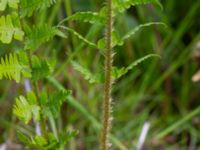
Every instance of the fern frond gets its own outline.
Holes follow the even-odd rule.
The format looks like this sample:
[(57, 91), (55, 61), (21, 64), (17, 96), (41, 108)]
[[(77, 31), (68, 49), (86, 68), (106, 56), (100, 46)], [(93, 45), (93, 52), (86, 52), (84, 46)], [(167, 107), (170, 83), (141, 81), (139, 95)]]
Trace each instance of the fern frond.
[(115, 12), (122, 12), (124, 11), (132, 6), (147, 4), (152, 3), (158, 5), (161, 9), (162, 7), (162, 6), (160, 2), (158, 1), (160, 0), (113, 0), (114, 8)]
[(23, 40), (24, 32), (22, 31), (20, 22), (19, 17), (17, 14), (18, 13), (12, 13), (11, 15), (3, 16), (0, 17), (0, 41), (2, 41), (2, 43), (6, 43), (7, 44), (11, 42), (13, 37), (15, 38), (13, 39), (19, 40)]
[(67, 98), (71, 93), (71, 91), (63, 90), (59, 91), (58, 91), (51, 93), (45, 98), (47, 98), (46, 102), (44, 99), (42, 105), (44, 105), (43, 111), (42, 112), (44, 116), (49, 117), (47, 116), (52, 116), (56, 118), (57, 118), (60, 112), (61, 105), (67, 100)]
[[(150, 22), (148, 23), (142, 24), (138, 26), (137, 26), (124, 35), (121, 39), (120, 36), (115, 30), (112, 33), (112, 47), (114, 47), (118, 45), (118, 46), (122, 46), (124, 43), (124, 41), (132, 36), (137, 32), (141, 30), (143, 28), (148, 27), (154, 25), (163, 25), (165, 28), (166, 26), (167, 25), (161, 22)], [(104, 49), (105, 47), (105, 39), (103, 38), (99, 40), (98, 43), (98, 48), (100, 49)]]
[(66, 30), (70, 32), (78, 38), (90, 46), (94, 48), (98, 48), (98, 47), (95, 43), (91, 42), (85, 38), (73, 29), (68, 27), (62, 26), (59, 25), (58, 27), (62, 29)]
[(23, 67), (20, 65), (16, 54), (9, 54), (9, 56), (7, 55), (6, 54), (5, 59), (1, 58), (0, 65), (0, 79), (4, 78), (3, 77), (7, 79), (12, 80), (12, 79), (16, 81), (17, 82), (21, 81), (20, 80), (20, 78)]
[(78, 21), (87, 22), (92, 23), (90, 24), (97, 23), (101, 24), (106, 21), (105, 20), (104, 18), (100, 16), (98, 12), (93, 12), (89, 11), (87, 12), (78, 12), (68, 17), (60, 22), (59, 24), (61, 24), (66, 21), (73, 20), (74, 22), (74, 20)]
[(150, 23), (141, 24), (137, 26), (124, 35), (121, 39), (121, 43), (120, 41), (117, 45), (119, 45), (123, 44), (125, 40), (129, 38), (137, 32), (141, 30), (143, 28), (148, 27), (154, 25), (161, 25), (165, 27), (166, 27), (166, 24), (161, 22), (148, 22)]
[(47, 60), (42, 60), (37, 57), (38, 56), (33, 56), (32, 59), (32, 79), (36, 81), (46, 77), (50, 75), (53, 72), (55, 64), (55, 61), (51, 59)]
[(149, 54), (145, 56), (141, 58), (140, 58), (132, 63), (127, 67), (117, 68), (118, 67), (113, 67), (112, 70), (112, 76), (114, 80), (118, 79), (127, 73), (128, 73), (128, 71), (132, 70), (134, 67), (148, 59), (154, 57), (159, 57), (160, 59), (160, 56), (156, 54)]
[(33, 13), (33, 11), (35, 11), (49, 7), (57, 1), (55, 0), (21, 0), (20, 3), (20, 15), (23, 17), (27, 16), (30, 17)]
[(28, 98), (27, 99), (23, 96), (18, 97), (20, 98), (16, 98), (16, 102), (13, 108), (13, 112), (19, 119), (23, 121), (27, 124), (31, 119), (33, 119), (37, 121), (41, 120), (40, 119), (40, 107), (35, 103)]
[(72, 61), (71, 63), (75, 70), (79, 71), (84, 77), (87, 81), (88, 80), (89, 83), (97, 83), (101, 82), (101, 75), (99, 74), (95, 75), (92, 73), (86, 68), (77, 63), (78, 62)]
[(1, 0), (0, 3), (0, 11), (4, 11), (6, 8), (8, 4), (10, 6), (8, 7), (14, 8), (18, 8), (18, 6), (19, 0)]
[(132, 69), (139, 64), (150, 58), (155, 57), (160, 58), (160, 55), (154, 54), (149, 54), (143, 57), (138, 59), (132, 63), (126, 68), (127, 72)]
[(34, 50), (36, 49), (42, 44), (52, 39), (55, 35), (59, 35), (59, 36), (61, 35), (61, 31), (59, 31), (56, 27), (52, 27), (48, 25), (42, 25), (40, 26), (34, 26), (31, 28), (27, 26), (25, 26), (25, 31), (27, 38), (25, 41), (25, 49), (30, 49)]

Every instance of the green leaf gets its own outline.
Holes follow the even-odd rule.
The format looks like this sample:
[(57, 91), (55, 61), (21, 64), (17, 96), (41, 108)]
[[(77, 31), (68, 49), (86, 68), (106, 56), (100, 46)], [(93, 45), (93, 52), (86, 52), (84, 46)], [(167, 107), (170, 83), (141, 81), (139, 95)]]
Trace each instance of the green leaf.
[(70, 32), (78, 38), (90, 46), (94, 48), (98, 48), (96, 44), (92, 42), (91, 42), (85, 38), (77, 32), (71, 28), (63, 26), (58, 26), (58, 27), (68, 31)]
[(57, 1), (55, 0), (21, 0), (20, 3), (20, 15), (23, 17), (28, 16), (28, 17), (32, 16), (33, 12), (39, 10), (49, 7), (55, 3)]
[(58, 24), (60, 25), (66, 21), (76, 21), (87, 22), (93, 24), (100, 24), (104, 25), (106, 22), (106, 12), (107, 8), (106, 7), (102, 7), (104, 8), (101, 8), (99, 12), (93, 12), (89, 11), (85, 12), (78, 12), (70, 16), (65, 19), (64, 19)]
[(126, 69), (127, 71), (131, 70), (136, 66), (144, 61), (145, 61), (150, 58), (155, 57), (160, 58), (160, 55), (154, 54), (149, 54), (143, 57), (138, 59), (129, 65)]
[(112, 77), (114, 80), (119, 79), (119, 78), (127, 73), (127, 69), (126, 71), (125, 67), (120, 68), (114, 67), (112, 67)]
[(77, 63), (78, 62), (72, 61), (71, 63), (75, 70), (79, 71), (84, 77), (87, 81), (88, 80), (89, 83), (100, 83), (101, 81), (101, 74), (94, 75), (93, 73), (92, 73), (86, 68)]
[(38, 48), (39, 48), (40, 45), (52, 39), (55, 35), (62, 36), (61, 31), (60, 32), (57, 28), (49, 26), (50, 25), (43, 25), (39, 26), (34, 26), (31, 28), (27, 26), (25, 26), (25, 31), (27, 38), (25, 42), (25, 49), (30, 49), (34, 50)]
[(104, 18), (101, 17), (98, 12), (93, 12), (87, 11), (89, 12), (78, 12), (70, 16), (62, 21), (61, 22), (60, 24), (66, 21), (73, 20), (73, 21), (75, 20), (77, 21), (88, 22), (92, 24), (95, 23), (97, 23), (101, 24), (105, 21)]
[(32, 119), (36, 120), (37, 121), (41, 120), (40, 119), (40, 107), (35, 103), (33, 103), (32, 99), (29, 99), (30, 97), (30, 95), (28, 99), (27, 100), (24, 96), (20, 96), (19, 98), (16, 98), (16, 102), (13, 108), (13, 112), (20, 120), (25, 122), (26, 124)]
[(7, 44), (11, 43), (13, 36), (14, 38), (15, 39), (21, 41), (23, 40), (24, 32), (22, 31), (20, 22), (19, 17), (17, 14), (18, 13), (12, 13), (11, 15), (3, 16), (0, 17), (0, 41), (2, 41), (2, 43), (6, 43)]
[(118, 79), (127, 73), (139, 64), (148, 59), (154, 57), (159, 57), (160, 59), (160, 56), (156, 54), (149, 54), (145, 56), (141, 58), (140, 58), (137, 60), (131, 63), (128, 67), (124, 67), (120, 68), (114, 67), (112, 69), (112, 76), (114, 80)]
[(58, 139), (50, 132), (48, 132), (48, 133), (45, 137), (41, 135), (27, 135), (21, 132), (17, 132), (17, 135), (20, 141), (24, 143), (29, 149), (33, 149), (48, 150), (59, 150), (68, 142), (78, 134), (78, 132), (76, 131), (66, 131), (66, 129), (65, 129), (59, 134)]
[(118, 45), (123, 44), (124, 41), (129, 38), (141, 29), (147, 27), (154, 25), (161, 25), (165, 27), (166, 27), (166, 24), (161, 22), (148, 22), (150, 23), (141, 24), (138, 26), (137, 26), (124, 35), (121, 40), (120, 44), (116, 44)]
[(39, 147), (43, 147), (47, 145), (48, 144), (47, 140), (42, 136), (37, 136), (39, 135), (32, 137), (31, 140), (31, 144), (36, 145)]
[[(137, 26), (124, 35), (121, 39), (120, 36), (115, 30), (112, 33), (112, 47), (118, 46), (122, 46), (123, 45), (125, 40), (126, 40), (132, 36), (137, 32), (141, 30), (143, 28), (148, 27), (154, 25), (161, 25), (165, 27), (166, 27), (166, 24), (165, 24), (161, 22), (151, 22), (143, 24), (142, 24), (138, 26)], [(106, 43), (105, 44), (105, 39), (103, 38), (99, 40), (98, 43), (98, 48), (101, 49), (105, 49)]]
[(0, 3), (0, 11), (4, 11), (6, 8), (8, 1), (6, 0), (1, 0)]
[(9, 7), (17, 9), (15, 8), (19, 8), (18, 7), (19, 0), (0, 0), (0, 11), (4, 11), (6, 8), (6, 7), (8, 3)]
[(27, 99), (28, 99), (30, 104), (32, 105), (37, 104), (37, 99), (35, 93), (32, 91), (31, 91), (27, 93)]
[(30, 145), (31, 141), (28, 136), (23, 133), (19, 131), (17, 131), (17, 136), (19, 140), (25, 144), (26, 144), (26, 146)]
[[(113, 66), (112, 69), (112, 79), (115, 80), (119, 79), (120, 78), (131, 70), (139, 64), (148, 59), (154, 57), (160, 57), (159, 55), (155, 54), (151, 54), (147, 55), (137, 60), (132, 63), (127, 67), (123, 67), (119, 68)], [(91, 73), (88, 69), (82, 66), (76, 62), (72, 61), (72, 64), (74, 68), (75, 69), (81, 73), (84, 77), (85, 79), (89, 81), (89, 83), (102, 83), (104, 79), (104, 74), (100, 73), (99, 74), (95, 74)]]
[(47, 98), (49, 99), (46, 101), (43, 100), (43, 104), (42, 102), (43, 107), (44, 107), (42, 111), (43, 115), (47, 117), (52, 116), (55, 118), (59, 117), (60, 109), (62, 105), (67, 99), (67, 98), (71, 93), (71, 91), (63, 90), (59, 91), (58, 91), (51, 93), (50, 92)]
[(78, 134), (78, 132), (76, 131), (66, 131), (62, 132), (59, 136), (59, 143), (62, 147), (63, 146)]
[(28, 54), (22, 51), (17, 54), (18, 56), (18, 60), (21, 66), (23, 67), (21, 71), (23, 77), (27, 78), (31, 78), (32, 76), (31, 71), (32, 73), (30, 66), (29, 68), (30, 63), (29, 65), (29, 60), (27, 55)]
[(20, 0), (8, 0), (8, 3), (9, 7), (17, 9), (15, 8), (18, 8), (18, 3), (19, 5)]
[(46, 77), (52, 73), (54, 69), (55, 64), (53, 60), (49, 59), (50, 60), (42, 60), (38, 58), (38, 57), (34, 55), (33, 57), (32, 55), (32, 79), (36, 81)]
[(114, 8), (113, 8), (115, 12), (124, 12), (124, 11), (132, 6), (141, 5), (148, 4), (150, 3), (155, 4), (161, 8), (162, 10), (162, 6), (160, 2), (158, 1), (160, 0), (113, 0), (113, 2)]
[(19, 82), (21, 78), (21, 74), (26, 73), (30, 71), (28, 68), (28, 66), (22, 65), (19, 63), (17, 55), (15, 54), (10, 53), (10, 54), (5, 56), (5, 58), (1, 58), (0, 65), (0, 79), (4, 78), (3, 77), (7, 79), (12, 80), (12, 79), (16, 81), (17, 82)]

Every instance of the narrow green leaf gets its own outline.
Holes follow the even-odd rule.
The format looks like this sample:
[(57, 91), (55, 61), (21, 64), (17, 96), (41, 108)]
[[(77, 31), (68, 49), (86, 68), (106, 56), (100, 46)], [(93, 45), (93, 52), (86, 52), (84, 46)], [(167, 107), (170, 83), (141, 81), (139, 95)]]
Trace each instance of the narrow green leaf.
[(101, 24), (105, 21), (103, 17), (100, 16), (98, 12), (93, 12), (87, 11), (89, 12), (78, 12), (61, 21), (59, 24), (61, 24), (66, 21), (73, 20), (73, 21), (75, 20), (77, 21), (88, 22), (92, 24), (94, 23), (98, 23)]
[(114, 80), (118, 79), (127, 73), (128, 73), (128, 71), (132, 70), (134, 67), (146, 60), (153, 57), (157, 57), (160, 58), (160, 56), (156, 54), (149, 54), (145, 56), (141, 58), (140, 58), (132, 63), (127, 67), (117, 68), (118, 67), (113, 67), (112, 70), (112, 76)]
[(140, 5), (149, 4), (151, 3), (156, 5), (160, 7), (161, 9), (163, 8), (162, 5), (159, 1), (160, 0), (113, 0), (114, 6), (114, 11), (117, 12), (124, 12), (124, 11), (132, 6)]
[(160, 58), (160, 55), (154, 54), (149, 54), (145, 56), (141, 58), (140, 58), (132, 63), (127, 67), (126, 68), (127, 71), (131, 70), (136, 66), (146, 60), (150, 58), (155, 57)]
[(85, 38), (77, 32), (71, 28), (63, 26), (58, 26), (58, 27), (66, 30), (70, 32), (80, 39), (81, 40), (90, 46), (94, 48), (98, 48), (96, 44), (92, 42), (91, 42)]
[(78, 62), (73, 61), (71, 62), (73, 67), (74, 67), (74, 69), (78, 71), (83, 75), (86, 80), (88, 80), (89, 83), (100, 83), (101, 81), (101, 75), (99, 74), (95, 75), (92, 73), (86, 68), (77, 63)]
[(150, 23), (140, 24), (140, 25), (135, 27), (135, 28), (131, 30), (122, 37), (122, 41), (120, 43), (121, 45), (124, 41), (125, 40), (129, 38), (141, 29), (147, 27), (154, 25), (161, 25), (165, 27), (166, 27), (166, 24), (161, 22), (148, 22)]

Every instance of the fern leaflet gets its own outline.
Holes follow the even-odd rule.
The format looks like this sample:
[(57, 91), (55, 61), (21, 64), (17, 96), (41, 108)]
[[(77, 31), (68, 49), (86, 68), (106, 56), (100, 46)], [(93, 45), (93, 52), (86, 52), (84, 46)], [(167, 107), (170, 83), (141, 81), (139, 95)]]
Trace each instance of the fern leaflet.
[(24, 68), (20, 65), (16, 54), (9, 54), (9, 56), (7, 55), (6, 54), (5, 59), (1, 58), (0, 65), (0, 78), (1, 80), (4, 76), (6, 79), (10, 79), (10, 80), (12, 79), (16, 81), (17, 82), (21, 81), (20, 80), (21, 73), (23, 69)]
[(48, 76), (53, 72), (55, 64), (55, 61), (51, 59), (49, 61), (45, 60), (42, 60), (37, 57), (38, 56), (33, 56), (32, 59), (32, 79), (36, 81), (40, 79), (44, 78)]
[(56, 118), (59, 116), (60, 110), (60, 109), (62, 105), (67, 99), (67, 98), (71, 93), (71, 91), (63, 90), (60, 91), (57, 91), (52, 93), (47, 96), (46, 94), (41, 97), (42, 107), (43, 105), (43, 110), (42, 112), (45, 117), (54, 116), (52, 117)]
[(2, 41), (2, 42), (7, 44), (11, 42), (13, 37), (14, 37), (14, 39), (22, 41), (21, 40), (23, 39), (24, 33), (21, 28), (20, 22), (19, 19), (19, 15), (18, 17), (17, 13), (12, 13), (11, 15), (3, 16), (0, 17), (0, 41)]
[(152, 3), (158, 5), (161, 9), (162, 7), (162, 6), (160, 2), (158, 1), (160, 0), (113, 0), (114, 8), (115, 12), (124, 12), (124, 11), (132, 6), (147, 4)]
[(155, 54), (149, 54), (145, 56), (141, 58), (140, 58), (137, 60), (133, 62), (127, 67), (123, 67), (119, 69), (120, 68), (114, 67), (112, 69), (112, 76), (114, 80), (118, 79), (127, 73), (128, 73), (128, 71), (132, 70), (134, 67), (146, 60), (153, 57), (160, 57), (159, 55)]
[[(138, 26), (137, 26), (124, 35), (121, 39), (120, 36), (115, 30), (112, 33), (112, 47), (118, 46), (122, 46), (123, 45), (125, 40), (126, 40), (136, 33), (137, 32), (141, 30), (143, 28), (154, 25), (163, 25), (165, 28), (166, 26), (167, 25), (161, 22), (150, 22), (148, 23), (142, 24)], [(99, 40), (98, 43), (98, 48), (100, 49), (104, 49), (105, 47), (105, 39), (103, 38)]]
[(101, 74), (94, 75), (93, 73), (92, 73), (86, 68), (77, 63), (78, 62), (73, 61), (71, 62), (75, 70), (79, 71), (84, 77), (85, 79), (89, 81), (89, 83), (97, 83), (101, 82), (102, 78), (101, 80)]
[(24, 96), (20, 96), (20, 97), (16, 99), (16, 102), (13, 108), (13, 112), (18, 118), (26, 123), (26, 124), (32, 119), (39, 121), (40, 117), (40, 108), (36, 103), (35, 97), (31, 97), (33, 98), (31, 100), (28, 96), (27, 100)]
[(100, 14), (96, 12), (92, 12), (88, 11), (89, 12), (78, 12), (61, 21), (59, 24), (61, 24), (66, 21), (72, 20), (76, 20), (84, 22), (88, 22), (92, 24), (95, 23), (97, 23), (102, 24), (105, 20), (104, 18), (99, 15)]
[(92, 42), (91, 42), (85, 38), (77, 32), (71, 28), (63, 26), (58, 26), (58, 27), (66, 30), (70, 32), (80, 39), (81, 40), (90, 46), (94, 48), (98, 48), (96, 44)]
[(30, 49), (34, 50), (36, 49), (42, 44), (48, 41), (54, 37), (56, 35), (63, 36), (63, 35), (56, 27), (52, 27), (48, 25), (43, 25), (39, 26), (34, 26), (31, 28), (27, 26), (25, 26), (25, 32), (27, 36), (27, 38), (25, 42), (25, 49)]
[(119, 43), (121, 43), (116, 45), (120, 45), (123, 44), (124, 41), (129, 38), (141, 29), (147, 27), (154, 25), (161, 25), (165, 27), (166, 27), (166, 24), (165, 24), (161, 22), (148, 22), (150, 23), (141, 24), (138, 26), (134, 28), (124, 35)]
[(22, 17), (28, 16), (30, 17), (33, 13), (33, 11), (43, 9), (49, 7), (57, 1), (55, 0), (21, 0), (20, 3), (20, 13)]
[(9, 5), (9, 7), (14, 8), (18, 8), (18, 6), (19, 0), (0, 0), (0, 11), (4, 11), (5, 10), (7, 5)]

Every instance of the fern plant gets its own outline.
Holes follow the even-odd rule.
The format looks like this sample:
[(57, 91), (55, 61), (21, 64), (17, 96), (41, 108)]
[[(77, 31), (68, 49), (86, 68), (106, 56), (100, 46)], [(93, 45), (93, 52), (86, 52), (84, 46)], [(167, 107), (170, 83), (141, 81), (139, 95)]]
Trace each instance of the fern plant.
[(114, 82), (122, 76), (126, 74), (130, 70), (131, 70), (140, 63), (149, 58), (154, 57), (160, 57), (156, 54), (150, 54), (141, 58), (137, 60), (132, 63), (127, 67), (118, 68), (112, 65), (114, 53), (112, 49), (116, 46), (123, 46), (125, 40), (129, 38), (142, 28), (154, 25), (166, 25), (160, 22), (151, 22), (140, 25), (131, 30), (127, 33), (125, 35), (121, 36), (116, 32), (114, 28), (113, 23), (114, 18), (119, 14), (117, 13), (122, 13), (126, 10), (132, 6), (141, 5), (152, 3), (162, 8), (162, 6), (158, 0), (129, 0), (125, 1), (117, 0), (107, 0), (106, 7), (104, 7), (98, 12), (79, 12), (72, 15), (60, 22), (60, 25), (66, 21), (74, 20), (78, 21), (87, 22), (92, 23), (90, 24), (98, 23), (105, 27), (106, 31), (105, 37), (98, 40), (97, 44), (87, 40), (81, 35), (72, 29), (64, 28), (69, 31), (76, 36), (81, 40), (87, 44), (94, 47), (100, 49), (104, 56), (105, 56), (105, 60), (104, 75), (100, 73), (95, 73), (97, 74), (92, 73), (86, 68), (77, 63), (73, 62), (72, 63), (75, 69), (81, 73), (84, 77), (87, 80), (91, 83), (95, 83), (104, 82), (104, 90), (103, 111), (102, 126), (100, 142), (100, 150), (108, 150), (110, 146), (109, 137), (111, 128), (112, 114), (111, 115), (112, 109), (112, 95), (111, 97), (112, 89), (112, 83)]
[[(41, 133), (42, 134), (32, 133), (28, 135), (20, 130), (18, 134), (20, 140), (25, 143), (26, 147), (31, 149), (34, 148), (45, 150), (63, 150), (66, 143), (75, 136), (77, 132), (65, 130), (58, 132), (56, 122), (60, 115), (61, 106), (71, 98), (73, 97), (70, 90), (62, 89), (58, 90), (45, 88), (45, 82), (50, 76), (52, 80), (56, 62), (52, 59), (37, 55), (37, 51), (40, 50), (42, 45), (54, 39), (55, 37), (66, 38), (68, 34), (71, 34), (92, 49), (99, 49), (99, 51), (105, 59), (105, 63), (104, 70), (96, 73), (93, 73), (87, 68), (75, 60), (71, 61), (72, 66), (79, 72), (91, 83), (104, 83), (104, 97), (102, 102), (103, 104), (103, 110), (101, 127), (100, 150), (109, 150), (110, 142), (109, 138), (112, 127), (112, 89), (113, 83), (126, 74), (136, 66), (149, 58), (160, 56), (156, 54), (149, 54), (135, 61), (126, 67), (119, 68), (113, 65), (114, 55), (114, 48), (117, 46), (123, 46), (124, 42), (142, 28), (154, 25), (165, 25), (160, 22), (150, 22), (137, 26), (124, 35), (120, 35), (115, 28), (114, 21), (119, 13), (123, 13), (132, 6), (147, 4), (152, 3), (162, 8), (162, 6), (158, 0), (107, 0), (106, 6), (101, 8), (98, 13), (89, 11), (85, 12), (78, 12), (60, 21), (57, 25), (53, 26), (45, 23), (38, 25), (40, 24), (29, 25), (30, 19), (35, 14), (39, 11), (40, 12), (54, 4), (56, 0), (2, 0), (0, 3), (0, 11), (4, 12), (0, 19), (0, 41), (5, 44), (11, 44), (15, 42), (19, 43), (21, 51), (14, 50), (0, 59), (0, 79), (5, 79), (14, 80), (18, 83), (22, 83), (24, 78), (30, 81), (32, 89), (24, 95), (18, 95), (13, 106), (13, 113), (17, 118), (28, 126), (40, 127)], [(94, 24), (98, 23), (103, 31), (106, 30), (105, 36), (100, 37), (97, 41), (91, 41), (74, 29), (64, 24), (64, 23), (69, 21), (78, 21), (86, 23)], [(82, 110), (82, 108), (74, 102), (74, 106)]]

